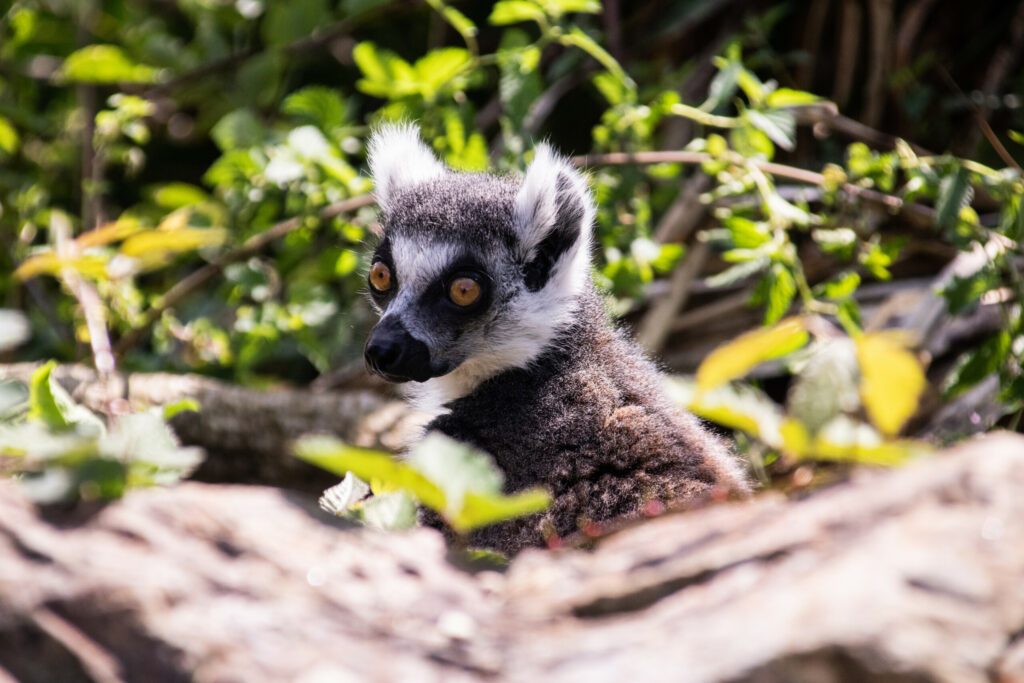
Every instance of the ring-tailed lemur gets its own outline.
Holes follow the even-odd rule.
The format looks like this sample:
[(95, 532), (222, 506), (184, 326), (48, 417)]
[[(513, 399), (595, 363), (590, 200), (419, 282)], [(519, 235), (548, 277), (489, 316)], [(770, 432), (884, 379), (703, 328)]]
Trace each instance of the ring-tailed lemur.
[(415, 126), (395, 125), (379, 128), (370, 141), (369, 160), (381, 213), (382, 238), (373, 255), (368, 284), (373, 303), (382, 315), (364, 347), (368, 369), (393, 382), (418, 382), (413, 398), (442, 412), (426, 427), (489, 452), (505, 473), (508, 492), (539, 485), (549, 488), (555, 500), (546, 513), (489, 527), (470, 540), (511, 554), (526, 546), (543, 544), (549, 534), (570, 535), (583, 524), (639, 515), (650, 503), (678, 506), (705, 499), (715, 492), (746, 492), (747, 485), (727, 448), (664, 396), (660, 374), (639, 349), (610, 324), (590, 278), (593, 205), (584, 177), (543, 143), (523, 178), (453, 172), (440, 163), (421, 141)]

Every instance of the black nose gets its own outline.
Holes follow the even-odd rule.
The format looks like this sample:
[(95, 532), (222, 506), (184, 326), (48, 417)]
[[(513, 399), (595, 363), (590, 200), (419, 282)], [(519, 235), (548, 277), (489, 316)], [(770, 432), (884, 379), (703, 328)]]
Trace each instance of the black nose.
[(404, 382), (410, 380), (422, 382), (439, 374), (432, 371), (429, 349), (424, 343), (413, 337), (397, 319), (385, 319), (374, 328), (365, 346), (364, 357), (369, 370), (392, 382)]

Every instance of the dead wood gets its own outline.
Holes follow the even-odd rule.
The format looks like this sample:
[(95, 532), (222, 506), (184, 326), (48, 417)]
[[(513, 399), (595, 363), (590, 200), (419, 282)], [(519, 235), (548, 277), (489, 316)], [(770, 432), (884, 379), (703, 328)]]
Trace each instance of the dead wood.
[(0, 485), (0, 681), (380, 681), (391, 680), (781, 682), (899, 681), (961, 683), (1020, 680), (1024, 616), (1024, 438), (997, 433), (898, 471), (869, 472), (795, 502), (772, 496), (655, 519), (607, 538), (595, 551), (528, 552), (514, 561), (509, 573), (464, 573), (451, 566), (439, 535), (429, 529), (393, 535), (343, 528), (291, 494), (264, 488), (194, 484), (139, 492), (106, 507), (39, 514), (8, 484)]
[[(400, 450), (423, 420), (402, 401), (370, 389), (318, 393), (290, 388), (260, 390), (241, 387), (205, 377), (164, 373), (119, 374), (105, 383), (98, 380), (95, 371), (83, 366), (60, 366), (55, 372), (60, 383), (78, 400), (97, 412), (104, 412), (114, 398), (122, 398), (137, 406), (161, 405), (192, 398), (202, 406), (198, 413), (184, 412), (173, 418), (172, 425), (184, 444), (202, 446), (208, 457), (195, 476), (200, 481), (262, 483), (317, 492), (337, 481), (334, 477), (291, 457), (290, 443), (301, 436), (314, 433), (331, 434), (359, 446)], [(27, 382), (37, 364), (0, 365), (0, 378)]]

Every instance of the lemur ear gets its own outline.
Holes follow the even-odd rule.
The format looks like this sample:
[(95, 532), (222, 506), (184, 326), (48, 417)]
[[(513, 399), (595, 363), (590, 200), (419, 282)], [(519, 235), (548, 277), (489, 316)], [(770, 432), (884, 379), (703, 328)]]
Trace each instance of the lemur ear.
[[(579, 283), (589, 267), (589, 256), (594, 209), (593, 201), (585, 179), (567, 160), (559, 156), (545, 143), (537, 147), (535, 157), (528, 169), (515, 201), (513, 218), (524, 260), (527, 287), (534, 291), (545, 286), (552, 275), (571, 278), (574, 283)], [(567, 267), (559, 268), (562, 261), (568, 261)]]
[(418, 126), (408, 123), (382, 125), (373, 131), (369, 143), (369, 165), (375, 188), (375, 197), (381, 209), (385, 211), (389, 210), (389, 203), (399, 189), (436, 178), (446, 173), (447, 169), (421, 140)]

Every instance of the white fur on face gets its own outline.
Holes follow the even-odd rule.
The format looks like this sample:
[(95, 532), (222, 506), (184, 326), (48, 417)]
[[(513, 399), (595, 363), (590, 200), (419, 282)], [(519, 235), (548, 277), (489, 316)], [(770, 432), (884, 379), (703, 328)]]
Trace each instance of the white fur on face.
[[(389, 314), (393, 311), (400, 315), (403, 310), (415, 306), (417, 300), (427, 287), (433, 283), (443, 274), (460, 252), (454, 245), (442, 243), (425, 245), (417, 241), (397, 238), (392, 240), (391, 247), (399, 288), (396, 298), (389, 307)], [(425, 326), (418, 325), (414, 315), (403, 319), (410, 334), (430, 346), (436, 343), (432, 330)]]
[[(410, 397), (420, 409), (434, 413), (442, 412), (444, 404), (469, 394), (482, 382), (506, 370), (527, 367), (549, 348), (559, 333), (572, 323), (577, 313), (578, 299), (590, 276), (590, 256), (594, 207), (585, 180), (568, 162), (554, 154), (548, 145), (541, 145), (517, 195), (513, 215), (524, 259), (529, 261), (535, 254), (536, 248), (554, 227), (558, 216), (559, 201), (571, 200), (579, 202), (583, 209), (576, 241), (556, 262), (545, 286), (534, 293), (524, 288), (510, 301), (499, 322), (493, 326), (480, 348), (449, 374), (408, 388)], [(559, 178), (563, 179), (564, 195), (560, 197), (558, 192)]]
[(446, 173), (447, 169), (421, 141), (419, 128), (414, 124), (403, 123), (399, 124), (386, 124), (374, 130), (369, 143), (369, 164), (375, 188), (375, 197), (380, 207), (386, 212), (389, 207), (389, 202), (399, 189), (434, 179)]

